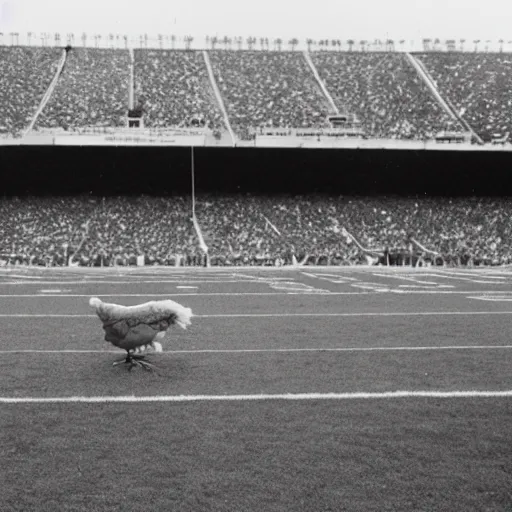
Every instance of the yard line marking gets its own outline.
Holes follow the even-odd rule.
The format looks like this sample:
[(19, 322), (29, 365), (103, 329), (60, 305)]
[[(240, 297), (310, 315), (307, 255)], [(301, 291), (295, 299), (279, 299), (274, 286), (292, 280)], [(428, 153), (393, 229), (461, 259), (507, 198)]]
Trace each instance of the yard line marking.
[(212, 314), (194, 315), (198, 318), (209, 318), (254, 317), (352, 317), (381, 316), (385, 317), (390, 316), (439, 316), (462, 315), (511, 315), (512, 311), (458, 311), (448, 312), (445, 311), (441, 312), (364, 312), (342, 313), (264, 313), (246, 314), (242, 313), (238, 314)]
[[(331, 292), (325, 292), (310, 290), (302, 290), (300, 291), (278, 292), (222, 292), (198, 293), (194, 292), (184, 293), (176, 293), (172, 292), (166, 293), (151, 293), (143, 294), (139, 293), (111, 294), (58, 294), (60, 295), (42, 293), (34, 294), (0, 294), (0, 298), (19, 298), (23, 297), (30, 298), (45, 298), (68, 297), (92, 297), (93, 295), (97, 297), (175, 297), (179, 296), (183, 297), (190, 296), (272, 296), (296, 295), (294, 294), (309, 295), (331, 295)], [(346, 295), (363, 295), (363, 292), (347, 292)]]
[[(166, 280), (159, 280), (155, 279), (151, 280), (141, 280), (135, 279), (128, 281), (124, 281), (116, 280), (112, 281), (102, 280), (88, 280), (72, 281), (68, 280), (64, 281), (56, 281), (52, 280), (48, 281), (27, 282), (15, 281), (0, 281), (0, 286), (7, 285), (15, 285), (19, 286), (32, 285), (39, 285), (43, 284), (48, 285), (52, 284), (67, 285), (73, 284), (77, 285), (100, 284), (124, 284), (133, 285), (154, 283), (155, 284), (171, 284), (175, 283), (190, 284), (196, 283), (199, 284), (210, 284), (233, 283), (239, 283), (248, 284), (249, 281), (242, 279), (235, 280), (231, 279), (227, 280), (218, 279), (212, 280), (191, 280), (188, 277), (187, 280), (178, 279)], [(259, 281), (250, 281), (250, 283), (262, 283)]]
[(449, 279), (465, 281), (482, 284), (507, 284), (507, 281), (491, 281), (487, 280), (475, 279), (475, 277), (483, 279), (484, 276), (476, 275), (471, 278), (467, 277), (462, 277), (457, 273), (449, 275), (447, 274), (441, 273), (437, 275), (435, 274), (429, 274), (433, 277), (437, 277), (443, 279)]
[(192, 395), (128, 396), (81, 396), (59, 397), (0, 397), (0, 404), (52, 403), (89, 403), (164, 402), (220, 401), (251, 401), (274, 400), (337, 400), (360, 399), (370, 399), (417, 398), (485, 398), (512, 397), (512, 390), (498, 391), (485, 391), (469, 390), (467, 391), (406, 391), (372, 392), (325, 393), (269, 394), (239, 395)]
[(364, 282), (362, 280), (361, 284), (358, 284), (346, 283), (352, 285), (350, 286), (356, 288), (372, 290), (376, 292), (387, 292), (391, 291), (387, 285), (382, 284), (378, 283)]
[(289, 277), (281, 277), (271, 276), (263, 277), (255, 275), (248, 275), (240, 273), (233, 273), (231, 277), (242, 277), (247, 278), (242, 281), (250, 283), (249, 282), (255, 281), (256, 282), (262, 282), (266, 283), (269, 281), (291, 280), (290, 279)]
[(508, 281), (498, 281), (494, 282), (488, 281), (480, 281), (476, 280), (473, 282), (481, 284), (486, 284), (505, 285), (510, 285), (510, 282)]
[(471, 299), (487, 301), (502, 302), (507, 302), (512, 301), (512, 296), (508, 295), (498, 294), (494, 295), (474, 296), (468, 296), (467, 298)]
[(318, 280), (322, 280), (330, 282), (336, 284), (346, 284), (353, 281), (359, 281), (355, 278), (342, 276), (340, 275), (328, 274), (326, 273), (316, 274), (305, 272), (300, 273), (304, 275)]
[(11, 278), (30, 279), (36, 279), (34, 280), (41, 279), (45, 279), (45, 276), (39, 276), (24, 274), (12, 274), (10, 273), (5, 276)]
[[(280, 317), (383, 317), (406, 316), (454, 316), (459, 315), (463, 316), (474, 315), (511, 315), (512, 311), (456, 311), (448, 312), (445, 311), (441, 312), (363, 312), (341, 313), (250, 313), (228, 314), (201, 314), (193, 315), (193, 318), (257, 318)], [(37, 318), (41, 317), (60, 318), (96, 318), (98, 315), (90, 314), (35, 314), (0, 314), (0, 318)]]
[(317, 293), (330, 294), (329, 290), (318, 289), (314, 287), (294, 280), (290, 278), (276, 278), (272, 276), (268, 277), (248, 276), (244, 274), (238, 274), (239, 277), (246, 277), (249, 279), (246, 284), (259, 283), (268, 285), (270, 288), (278, 290), (286, 290), (292, 292)]
[[(1, 350), (0, 354), (15, 354), (19, 353), (52, 354), (60, 353), (65, 354), (93, 354), (106, 353), (125, 354), (126, 356), (126, 352), (122, 352), (118, 350), (96, 350), (92, 349), (90, 350), (86, 349), (82, 350), (78, 349), (48, 350), (36, 349), (14, 349), (12, 350)], [(151, 354), (154, 352), (150, 352), (147, 354)]]
[(374, 277), (375, 276), (387, 278), (391, 278), (410, 281), (415, 282), (419, 284), (432, 285), (436, 286), (439, 284), (438, 283), (430, 281), (423, 281), (419, 280), (416, 276), (409, 277), (409, 276), (398, 275), (384, 274), (376, 272), (373, 272)]
[(51, 318), (88, 318), (97, 317), (97, 315), (85, 314), (0, 314), (0, 318), (42, 318), (46, 317)]
[[(448, 350), (489, 350), (501, 349), (505, 350), (512, 349), (512, 345), (453, 345), (451, 346), (417, 346), (367, 347), (341, 347), (297, 348), (252, 349), (202, 349), (190, 350), (192, 349), (165, 350), (160, 353), (169, 354), (190, 354), (243, 353), (277, 353), (324, 352), (368, 352), (391, 351), (425, 351)], [(0, 350), (0, 354), (98, 354), (125, 354), (125, 352), (118, 350), (73, 349), (53, 350), (30, 349), (9, 349), (5, 350)], [(156, 353), (150, 351), (145, 355), (152, 355)]]
[[(487, 272), (476, 271), (472, 272), (463, 271), (451, 272), (444, 271), (440, 269), (435, 271), (443, 276), (451, 275), (455, 277), (460, 275), (464, 276), (477, 277), (482, 277), (488, 279), (503, 279), (503, 276), (511, 276), (511, 272), (500, 273), (496, 273), (499, 275), (493, 275)], [(432, 272), (429, 274), (434, 275), (434, 273)]]
[(355, 281), (359, 280), (357, 278), (345, 276), (346, 275), (336, 274), (321, 273), (316, 275), (318, 279), (320, 275), (321, 276), (326, 276), (333, 277), (337, 279), (341, 279), (346, 280)]
[[(439, 286), (437, 285), (398, 285), (399, 288), (418, 288), (422, 289), (427, 288), (427, 289), (432, 288), (436, 288)], [(451, 286), (452, 288), (454, 287), (452, 286)]]
[[(118, 294), (114, 293), (110, 294), (94, 294), (97, 297), (159, 297), (208, 296), (281, 296), (288, 295), (335, 296), (370, 295), (372, 291), (328, 292), (304, 290), (305, 291), (273, 292), (237, 292), (177, 293), (171, 292), (167, 293), (129, 294), (131, 293)], [(374, 291), (375, 294), (390, 293), (398, 294), (431, 295), (448, 295), (452, 294), (457, 295), (492, 294), (512, 294), (512, 291), (480, 290), (430, 290), (392, 289), (380, 288), (373, 286), (359, 285), (360, 288), (367, 288)], [(38, 298), (75, 297), (79, 298), (84, 297), (91, 297), (93, 294), (46, 294), (39, 293), (35, 294), (0, 294), (0, 298)]]
[[(429, 290), (412, 290), (394, 289), (389, 291), (392, 293), (403, 294), (437, 294), (441, 295), (458, 294), (490, 293), (496, 293), (496, 290), (487, 290), (483, 291), (479, 290), (443, 290), (439, 289)], [(439, 288), (446, 287), (445, 285), (439, 285)], [(507, 291), (501, 292), (499, 293), (512, 293)], [(452, 288), (454, 286), (448, 286)]]

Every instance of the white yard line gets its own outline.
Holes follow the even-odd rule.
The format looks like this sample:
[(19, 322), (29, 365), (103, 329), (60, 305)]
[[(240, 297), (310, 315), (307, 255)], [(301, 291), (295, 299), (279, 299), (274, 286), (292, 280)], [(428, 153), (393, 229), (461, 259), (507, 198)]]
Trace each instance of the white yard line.
[(69, 403), (131, 403), (164, 402), (231, 401), (256, 401), (279, 400), (297, 401), (312, 400), (333, 400), (419, 398), (512, 398), (512, 390), (498, 391), (487, 391), (469, 390), (467, 391), (406, 391), (372, 392), (324, 393), (271, 394), (235, 395), (191, 395), (121, 396), (80, 396), (58, 397), (0, 397), (0, 404)]
[(512, 291), (484, 290), (442, 290), (420, 289), (422, 290), (397, 288), (398, 289), (390, 289), (383, 285), (362, 284), (358, 285), (347, 283), (347, 285), (375, 291), (361, 291), (337, 292), (306, 289), (302, 290), (282, 292), (205, 292), (175, 293), (171, 291), (167, 293), (121, 293), (99, 294), (95, 293), (83, 294), (64, 294), (53, 292), (45, 292), (26, 294), (0, 294), (0, 298), (35, 298), (78, 297), (76, 298), (93, 296), (100, 297), (161, 297), (196, 296), (259, 296), (308, 295), (348, 296), (355, 295), (366, 295), (387, 293), (394, 294), (437, 295), (458, 295), (493, 294), (498, 295), (512, 294)]
[(334, 284), (346, 284), (355, 281), (360, 281), (357, 279), (352, 277), (348, 277), (343, 275), (329, 274), (328, 273), (322, 274), (316, 274), (305, 272), (301, 272), (301, 274), (314, 279), (326, 281), (330, 282)]
[(391, 291), (387, 286), (383, 285), (375, 286), (377, 285), (367, 284), (369, 285), (363, 284), (351, 284), (352, 287), (357, 288), (371, 290), (375, 292), (376, 293), (382, 293), (391, 292)]
[[(429, 277), (433, 277), (441, 279), (449, 279), (470, 282), (481, 284), (510, 284), (509, 282), (503, 281), (495, 281), (476, 279), (474, 278), (477, 277), (483, 278), (484, 276), (478, 275), (470, 277), (463, 277), (457, 273), (451, 274), (451, 275), (443, 273), (437, 273), (439, 274), (432, 273), (428, 273), (427, 276)], [(490, 279), (495, 279), (495, 277), (489, 277)], [(472, 275), (470, 274), (463, 274), (466, 275)], [(489, 276), (485, 276), (486, 279)]]
[[(449, 312), (445, 311), (435, 312), (422, 311), (420, 312), (361, 312), (339, 313), (246, 313), (224, 314), (198, 314), (193, 316), (193, 318), (269, 318), (274, 317), (278, 318), (297, 317), (383, 317), (436, 316), (460, 316), (483, 315), (511, 315), (512, 311), (455, 311)], [(18, 314), (0, 314), (0, 318), (42, 318), (46, 317), (51, 318), (94, 318), (97, 316), (93, 314), (39, 314), (22, 313)]]
[(303, 271), (300, 273), (309, 277), (317, 279), (317, 275), (315, 274)]
[(222, 280), (218, 279), (212, 280), (193, 280), (171, 279), (161, 280), (157, 279), (151, 280), (143, 280), (135, 279), (130, 281), (112, 280), (113, 281), (102, 280), (58, 281), (29, 281), (25, 282), (17, 281), (0, 281), (0, 286), (9, 285), (21, 286), (36, 285), (78, 285), (101, 284), (120, 284), (125, 285), (154, 284), (213, 284), (236, 283), (250, 284), (257, 283), (266, 284), (265, 282), (259, 281), (249, 281), (245, 279), (230, 279)]
[(395, 275), (385, 274), (374, 272), (373, 271), (373, 275), (376, 276), (380, 277), (397, 279), (415, 282), (415, 283), (429, 285), (433, 285), (437, 286), (439, 284), (438, 283), (430, 281), (423, 281), (419, 279), (415, 276), (411, 276)]
[(341, 313), (272, 313), (250, 314), (243, 313), (237, 314), (211, 314), (195, 315), (199, 318), (207, 318), (256, 317), (375, 317), (416, 316), (451, 316), (462, 315), (466, 316), (473, 315), (511, 315), (512, 311), (456, 311), (448, 312), (444, 311), (438, 312), (427, 312), (423, 311), (421, 312), (363, 312)]
[[(366, 352), (409, 351), (433, 351), (444, 350), (448, 351), (461, 350), (507, 350), (512, 349), (512, 345), (452, 345), (448, 346), (417, 346), (367, 347), (328, 347), (306, 348), (284, 348), (262, 349), (204, 349), (182, 350), (165, 350), (160, 353), (175, 354), (223, 354), (278, 353), (325, 352)], [(85, 350), (75, 349), (52, 350), (30, 349), (15, 349), (11, 350), (0, 350), (0, 354), (107, 354), (112, 353), (121, 355), (126, 353), (119, 350)], [(148, 352), (147, 355), (152, 356), (155, 352)]]
[[(411, 290), (395, 289), (390, 291), (390, 293), (405, 294), (431, 294), (448, 295), (452, 294), (465, 295), (479, 293), (485, 294), (488, 293), (497, 293), (497, 290), (443, 290), (439, 289), (429, 290)], [(512, 291), (499, 291), (499, 293), (512, 293)], [(332, 294), (335, 295), (335, 293)]]
[(293, 289), (293, 291), (285, 292), (217, 292), (206, 293), (192, 292), (176, 293), (172, 292), (166, 293), (152, 293), (142, 294), (138, 293), (110, 294), (66, 294), (43, 292), (36, 294), (0, 294), (0, 298), (50, 298), (54, 299), (60, 297), (73, 297), (80, 298), (87, 297), (89, 298), (93, 296), (98, 297), (171, 297), (202, 296), (273, 296), (296, 295), (368, 295), (368, 293), (362, 292), (343, 292), (337, 293), (309, 290), (297, 290)]
[(488, 296), (470, 296), (466, 298), (470, 299), (495, 302), (512, 302), (512, 296), (496, 295), (492, 296), (492, 295)]
[(474, 271), (460, 270), (453, 272), (446, 270), (441, 269), (437, 269), (430, 272), (425, 272), (425, 274), (432, 275), (452, 276), (456, 277), (460, 275), (462, 276), (479, 277), (483, 277), (487, 279), (503, 279), (503, 277), (512, 277), (512, 273), (510, 271), (506, 272), (489, 271), (479, 270), (475, 269)]
[[(436, 289), (436, 288), (441, 285), (398, 285), (399, 288), (406, 288), (411, 289), (409, 288), (424, 289)], [(443, 285), (443, 287), (450, 286), (448, 287), (453, 288), (453, 286), (447, 285)]]

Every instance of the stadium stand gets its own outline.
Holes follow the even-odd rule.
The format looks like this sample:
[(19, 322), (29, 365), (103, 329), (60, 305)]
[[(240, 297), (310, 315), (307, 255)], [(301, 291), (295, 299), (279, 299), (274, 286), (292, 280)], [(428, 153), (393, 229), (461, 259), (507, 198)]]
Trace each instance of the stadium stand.
[(279, 127), (286, 128), (319, 127), (326, 125), (326, 116), (332, 112), (302, 54), (297, 52), (220, 51), (209, 52), (216, 80), (223, 96), (230, 120), (236, 132), (243, 138), (249, 138), (249, 127)]
[(502, 137), (507, 133), (512, 133), (512, 122), (509, 114), (512, 107), (512, 55), (504, 53), (451, 53), (425, 53), (416, 55), (426, 67), (435, 82), (442, 95), (450, 100), (457, 110), (459, 115), (463, 117), (482, 138), (486, 142)]
[[(447, 265), (493, 265), (512, 264), (512, 233), (508, 213), (512, 205), (510, 199), (454, 198), (450, 199), (436, 198), (426, 199), (406, 198), (322, 196), (204, 196), (198, 198), (197, 217), (208, 246), (212, 265), (287, 265), (296, 262), (311, 265), (351, 265), (370, 262), (367, 256), (346, 234), (345, 230), (358, 240), (361, 246), (381, 253), (388, 248), (390, 264), (409, 264), (411, 252), (428, 262)], [(191, 199), (180, 196), (168, 197), (139, 196), (100, 198), (79, 197), (63, 198), (5, 198), (0, 204), (0, 259), (3, 265), (27, 264), (49, 266), (64, 265), (68, 262), (85, 266), (135, 265), (141, 255), (146, 265), (201, 265), (204, 259), (191, 221)], [(411, 239), (420, 242), (426, 250), (438, 252), (437, 256), (411, 246)]]
[(28, 126), (57, 69), (58, 63), (62, 50), (58, 48), (9, 47), (0, 46), (0, 135), (7, 134), (18, 137)]
[[(399, 52), (325, 52), (311, 52), (311, 59), (340, 112), (357, 115), (368, 138), (427, 140), (443, 130), (466, 131), (444, 111), (404, 54)], [(326, 126), (326, 119), (332, 109), (301, 52), (210, 50), (209, 54), (214, 76), (225, 104), (230, 121), (241, 139), (251, 139), (251, 128), (317, 128)], [(85, 127), (120, 127), (125, 125), (128, 103), (130, 52), (122, 49), (70, 48), (63, 71), (48, 102), (38, 118), (35, 128), (69, 129)], [(512, 141), (512, 124), (507, 114), (512, 104), (512, 59), (505, 53), (428, 52), (415, 54), (435, 83), (441, 95), (484, 141)], [(149, 127), (190, 126), (199, 123), (215, 130), (224, 130), (224, 120), (208, 76), (207, 68), (201, 51), (140, 49), (134, 51), (135, 99), (144, 98), (145, 124)], [(0, 135), (20, 135), (28, 126), (56, 71), (62, 48), (2, 46), (0, 50)]]
[(135, 85), (138, 97), (142, 96), (145, 101), (145, 125), (149, 127), (162, 127), (171, 126), (190, 127), (195, 120), (203, 121), (206, 126), (212, 129), (218, 129), (224, 125), (221, 112), (211, 86), (202, 53), (198, 51), (136, 50), (134, 54), (135, 60)]
[(402, 53), (362, 53), (316, 52), (311, 54), (313, 61), (339, 109), (356, 115), (361, 122), (367, 137), (405, 139), (431, 139), (440, 131), (448, 127), (452, 130), (460, 127), (454, 126), (449, 116), (445, 113)]
[(52, 266), (64, 264), (71, 257), (74, 262), (84, 266), (101, 266), (135, 264), (137, 256), (144, 255), (146, 264), (167, 264), (180, 250), (185, 258), (195, 246), (193, 230), (190, 220), (190, 200), (180, 197), (160, 199), (141, 197), (120, 197), (103, 199), (82, 197), (70, 198), (52, 198), (6, 199), (0, 203), (1, 222), (0, 235), (3, 258), (11, 263)]
[(43, 110), (36, 123), (35, 128), (61, 128), (68, 129), (84, 127), (119, 127), (125, 125), (128, 102), (129, 72), (130, 57), (127, 50), (116, 50), (73, 48), (68, 52), (65, 66), (54, 91), (48, 103)]

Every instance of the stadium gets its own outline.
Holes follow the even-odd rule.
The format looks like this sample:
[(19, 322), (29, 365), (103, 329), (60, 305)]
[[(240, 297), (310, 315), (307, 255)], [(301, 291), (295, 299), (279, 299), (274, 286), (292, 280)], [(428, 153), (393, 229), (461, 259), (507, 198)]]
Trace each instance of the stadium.
[[(203, 16), (183, 15), (191, 24), (150, 34), (147, 20), (162, 28), (174, 11), (157, 0), (147, 0), (147, 10), (136, 14), (120, 5), (112, 15), (96, 16), (99, 1), (73, 11), (60, 5), (61, 22), (31, 0), (22, 1), (34, 11), (26, 20), (42, 31), (28, 31), (8, 1), (0, 2), (0, 330), (0, 450), (3, 511), (470, 511), (512, 511), (512, 345), (507, 333), (512, 313), (512, 179), (512, 42), (497, 33), (507, 7), (479, 14), (484, 30), (430, 38), (404, 27), (430, 17), (417, 4), (418, 16), (367, 0), (352, 9), (276, 6), (272, 17), (264, 0), (242, 16), (233, 2), (220, 0), (217, 7), (191, 0)], [(432, 14), (431, 26), (468, 27), (447, 5), (443, 20)], [(244, 35), (200, 34), (205, 18)], [(395, 35), (378, 27), (395, 19), (402, 12)], [(80, 29), (90, 10), (99, 25)], [(364, 8), (372, 9), (378, 21), (363, 21)], [(309, 21), (301, 33), (300, 16)]]

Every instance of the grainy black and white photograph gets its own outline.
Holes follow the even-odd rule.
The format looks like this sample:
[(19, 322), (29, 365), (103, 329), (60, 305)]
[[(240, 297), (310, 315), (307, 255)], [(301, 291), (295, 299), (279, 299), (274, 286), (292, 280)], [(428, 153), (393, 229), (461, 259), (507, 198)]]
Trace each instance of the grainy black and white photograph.
[(235, 1), (231, 0), (0, 0), (0, 455), (0, 512), (512, 512), (512, 70), (512, 3), (502, 0)]

